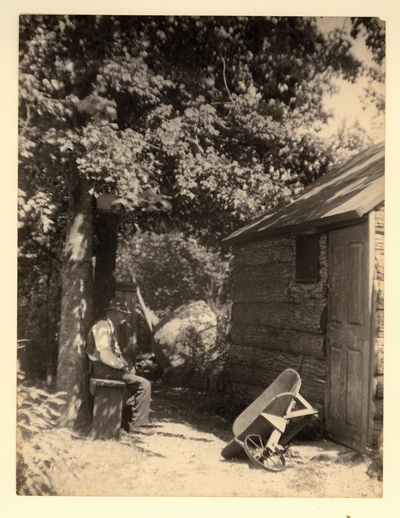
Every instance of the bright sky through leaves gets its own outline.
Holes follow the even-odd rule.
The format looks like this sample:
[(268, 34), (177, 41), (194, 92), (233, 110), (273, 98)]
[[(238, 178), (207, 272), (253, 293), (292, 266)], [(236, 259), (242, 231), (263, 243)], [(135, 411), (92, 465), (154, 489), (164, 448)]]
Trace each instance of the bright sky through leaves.
[[(326, 108), (334, 112), (334, 116), (322, 130), (320, 134), (325, 137), (329, 136), (336, 132), (339, 125), (345, 120), (346, 127), (352, 127), (357, 120), (360, 123), (361, 127), (367, 130), (374, 141), (379, 142), (384, 140), (384, 127), (385, 119), (383, 113), (378, 114), (376, 108), (370, 103), (365, 107), (360, 100), (364, 97), (364, 89), (368, 87), (368, 79), (363, 77), (353, 84), (343, 80), (336, 80), (335, 82), (340, 89), (338, 93), (332, 96), (326, 97), (325, 102)], [(337, 28), (345, 28), (350, 34), (351, 26), (349, 17), (320, 17), (318, 21), (319, 28), (324, 32), (328, 32)], [(353, 51), (358, 58), (367, 64), (373, 64), (371, 51), (366, 47), (364, 37), (359, 35), (354, 46)], [(373, 85), (375, 89), (384, 94), (386, 85), (375, 82)]]

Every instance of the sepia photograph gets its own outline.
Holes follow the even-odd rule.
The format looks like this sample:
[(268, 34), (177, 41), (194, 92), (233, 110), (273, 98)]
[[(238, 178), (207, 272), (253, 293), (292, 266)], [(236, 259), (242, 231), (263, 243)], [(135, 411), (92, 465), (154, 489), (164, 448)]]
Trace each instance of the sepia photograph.
[(24, 497), (208, 497), (294, 499), (382, 499), (384, 492), (384, 367), (386, 96), (386, 20), (373, 12), (339, 16), (267, 15), (268, 8), (244, 14), (137, 14), (134, 8), (124, 14), (23, 11), (18, 13), (18, 96), (16, 351), (15, 495)]

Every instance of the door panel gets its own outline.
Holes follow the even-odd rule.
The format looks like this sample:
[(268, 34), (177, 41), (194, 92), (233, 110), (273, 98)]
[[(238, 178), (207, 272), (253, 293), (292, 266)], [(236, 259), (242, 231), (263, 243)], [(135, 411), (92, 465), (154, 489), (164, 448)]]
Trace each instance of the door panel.
[(326, 426), (327, 430), (337, 441), (359, 449), (365, 439), (366, 425), (363, 421), (365, 413), (361, 410), (366, 403), (364, 395), (369, 380), (365, 379), (365, 362), (369, 360), (369, 334), (367, 298), (368, 282), (367, 227), (365, 223), (329, 232), (328, 239), (329, 252), (328, 271), (329, 284), (328, 303), (327, 354)]
[(362, 273), (359, 268), (362, 268), (362, 258), (363, 246), (359, 243), (349, 243), (349, 297), (348, 301), (349, 305), (349, 324), (358, 325), (362, 325), (362, 303), (361, 299), (362, 283)]
[(331, 250), (331, 278), (330, 283), (331, 287), (329, 295), (330, 299), (331, 320), (338, 323), (342, 322), (344, 317), (344, 307), (342, 294), (344, 289), (343, 276), (344, 255), (343, 246), (336, 245), (332, 245)]
[(361, 410), (360, 406), (362, 395), (362, 380), (360, 379), (359, 370), (362, 363), (362, 355), (360, 351), (354, 350), (348, 350), (347, 365), (347, 376), (351, 381), (347, 383), (346, 422), (350, 425), (357, 427), (359, 425), (361, 416)]
[(340, 389), (344, 378), (345, 366), (345, 362), (343, 356), (343, 351), (341, 348), (331, 347), (330, 355), (331, 359), (330, 364), (331, 386), (330, 403), (331, 401), (330, 410), (330, 416), (335, 419), (341, 419), (341, 410), (344, 405), (344, 392)]

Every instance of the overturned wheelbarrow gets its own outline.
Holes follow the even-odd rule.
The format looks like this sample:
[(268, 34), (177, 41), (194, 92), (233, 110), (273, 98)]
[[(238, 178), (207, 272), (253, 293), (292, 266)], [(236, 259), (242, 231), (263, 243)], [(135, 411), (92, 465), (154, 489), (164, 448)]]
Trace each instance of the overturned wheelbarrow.
[[(301, 379), (298, 373), (292, 369), (286, 369), (275, 380), (260, 396), (237, 417), (233, 425), (234, 439), (223, 448), (221, 455), (226, 459), (236, 458), (244, 451), (253, 464), (262, 469), (278, 472), (285, 468), (284, 448), (293, 437), (319, 413), (299, 393), (301, 385)], [(297, 421), (287, 430), (288, 424), (293, 420)]]

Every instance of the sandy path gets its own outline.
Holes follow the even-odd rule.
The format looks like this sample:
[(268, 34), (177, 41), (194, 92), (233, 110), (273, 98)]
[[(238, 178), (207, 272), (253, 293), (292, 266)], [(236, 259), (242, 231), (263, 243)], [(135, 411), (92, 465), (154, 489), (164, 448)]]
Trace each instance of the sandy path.
[(382, 482), (368, 476), (367, 471), (371, 459), (324, 440), (316, 442), (294, 443), (290, 446), (286, 459), (287, 466), (283, 472), (275, 473), (258, 469), (246, 458), (227, 461), (221, 457), (221, 451), (231, 436), (229, 423), (215, 415), (207, 415), (194, 398), (205, 398), (201, 393), (171, 391), (170, 394), (155, 392), (152, 405), (155, 428), (145, 434), (131, 434), (121, 431), (120, 441), (93, 441), (89, 439), (77, 439), (65, 442), (68, 453), (70, 470), (63, 470), (57, 482), (57, 491), (59, 495), (160, 496), (222, 496), (281, 497), (380, 497), (382, 493)]

